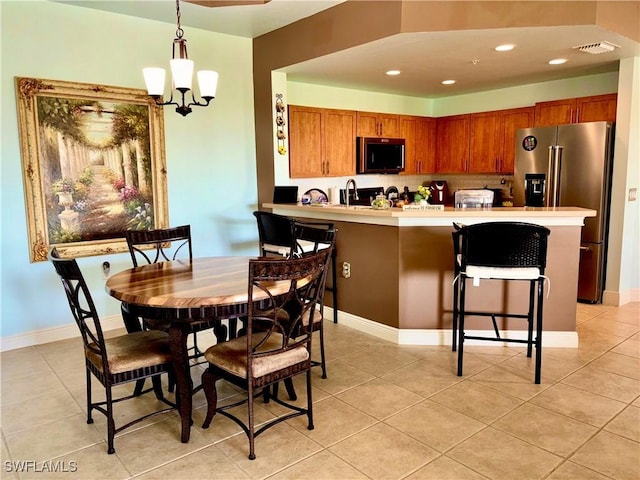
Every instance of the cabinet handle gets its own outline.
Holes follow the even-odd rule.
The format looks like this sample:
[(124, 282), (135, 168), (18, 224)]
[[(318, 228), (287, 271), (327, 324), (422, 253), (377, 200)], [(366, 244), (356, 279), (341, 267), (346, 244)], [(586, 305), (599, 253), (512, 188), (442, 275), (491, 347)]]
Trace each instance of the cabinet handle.
[(330, 164), (327, 160), (326, 165), (326, 175), (329, 175), (330, 169)]
[(575, 123), (579, 123), (580, 121), (580, 109), (577, 109), (576, 112), (576, 116), (574, 124)]

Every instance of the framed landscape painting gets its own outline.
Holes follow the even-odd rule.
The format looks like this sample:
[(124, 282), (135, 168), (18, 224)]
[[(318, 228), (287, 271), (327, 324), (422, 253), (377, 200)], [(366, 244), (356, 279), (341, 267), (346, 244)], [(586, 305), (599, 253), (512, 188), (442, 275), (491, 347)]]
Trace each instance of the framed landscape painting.
[(167, 190), (163, 114), (162, 108), (157, 106), (144, 90), (32, 78), (16, 77), (16, 87), (30, 258), (34, 262), (46, 260), (49, 249), (55, 246), (63, 257), (80, 257), (127, 251), (124, 233), (127, 229), (149, 230), (168, 226)]

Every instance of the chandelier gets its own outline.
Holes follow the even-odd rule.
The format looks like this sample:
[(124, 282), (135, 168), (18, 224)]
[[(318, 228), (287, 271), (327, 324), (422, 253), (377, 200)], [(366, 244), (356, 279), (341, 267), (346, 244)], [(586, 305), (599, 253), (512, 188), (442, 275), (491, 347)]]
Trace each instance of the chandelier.
[[(157, 105), (175, 105), (177, 113), (185, 116), (192, 112), (192, 106), (208, 106), (211, 100), (215, 97), (218, 79), (218, 73), (210, 70), (202, 70), (197, 72), (199, 90), (202, 101), (197, 101), (192, 89), (192, 82), (194, 62), (188, 59), (186, 41), (180, 21), (181, 17), (179, 0), (176, 0), (176, 6), (177, 24), (176, 37), (173, 41), (172, 56), (170, 63), (173, 87), (169, 100), (165, 102), (163, 97), (165, 78), (165, 69), (153, 67), (142, 69), (148, 93), (154, 100)], [(181, 103), (174, 99), (174, 89), (177, 90), (176, 96), (181, 98)], [(190, 91), (191, 101), (187, 104), (186, 96)]]

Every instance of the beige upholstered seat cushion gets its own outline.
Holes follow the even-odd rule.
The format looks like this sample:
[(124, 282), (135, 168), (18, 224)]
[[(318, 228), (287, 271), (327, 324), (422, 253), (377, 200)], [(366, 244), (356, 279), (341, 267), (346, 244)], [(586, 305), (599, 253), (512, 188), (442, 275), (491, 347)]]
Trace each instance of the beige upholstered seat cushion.
[[(244, 336), (212, 346), (204, 354), (208, 362), (241, 378), (247, 378), (247, 338)], [(309, 356), (307, 350), (303, 345), (283, 352), (263, 357), (253, 358), (253, 376), (257, 378), (307, 360)], [(283, 337), (279, 334), (272, 334), (266, 342), (260, 347), (260, 351), (264, 352), (281, 348)], [(263, 334), (257, 333), (252, 336), (254, 345), (264, 338)]]
[[(105, 340), (111, 373), (120, 373), (137, 369), (166, 363), (171, 360), (168, 341), (168, 333), (160, 331), (153, 330), (131, 333)], [(84, 349), (86, 356), (95, 366), (98, 370), (102, 372), (102, 357), (88, 349)]]

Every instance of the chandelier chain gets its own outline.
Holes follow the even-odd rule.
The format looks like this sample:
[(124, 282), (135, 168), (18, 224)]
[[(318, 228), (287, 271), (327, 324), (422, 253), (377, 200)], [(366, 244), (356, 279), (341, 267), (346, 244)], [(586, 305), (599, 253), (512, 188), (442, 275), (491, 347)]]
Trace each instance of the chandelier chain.
[(177, 24), (176, 37), (179, 39), (183, 38), (184, 32), (181, 26), (181, 15), (179, 1), (180, 0), (176, 0), (176, 10)]

